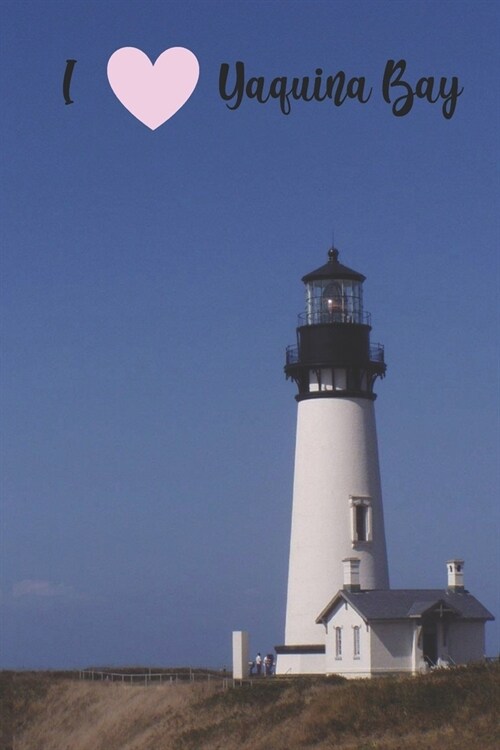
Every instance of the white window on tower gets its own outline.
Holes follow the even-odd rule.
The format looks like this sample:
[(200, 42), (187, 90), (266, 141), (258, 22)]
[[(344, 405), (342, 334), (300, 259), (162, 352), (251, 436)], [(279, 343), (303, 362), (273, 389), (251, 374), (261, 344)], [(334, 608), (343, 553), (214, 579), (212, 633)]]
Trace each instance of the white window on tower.
[(360, 659), (360, 626), (354, 626), (353, 631), (353, 653), (354, 659)]
[(351, 522), (352, 540), (353, 544), (372, 541), (372, 513), (371, 498), (367, 497), (358, 497), (350, 496), (351, 516)]
[(335, 659), (342, 659), (342, 627), (335, 627)]
[(356, 505), (355, 508), (355, 537), (357, 541), (367, 541), (367, 507), (363, 505)]

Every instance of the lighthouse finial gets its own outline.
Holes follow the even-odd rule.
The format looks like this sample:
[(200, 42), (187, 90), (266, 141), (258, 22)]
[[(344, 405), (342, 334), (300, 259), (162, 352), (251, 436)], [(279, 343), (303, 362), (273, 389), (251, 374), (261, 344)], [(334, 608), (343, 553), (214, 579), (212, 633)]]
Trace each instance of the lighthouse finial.
[(335, 228), (333, 224), (332, 227), (332, 243), (328, 253), (329, 262), (334, 262), (338, 260), (339, 251), (335, 248), (335, 241), (334, 237), (335, 233)]

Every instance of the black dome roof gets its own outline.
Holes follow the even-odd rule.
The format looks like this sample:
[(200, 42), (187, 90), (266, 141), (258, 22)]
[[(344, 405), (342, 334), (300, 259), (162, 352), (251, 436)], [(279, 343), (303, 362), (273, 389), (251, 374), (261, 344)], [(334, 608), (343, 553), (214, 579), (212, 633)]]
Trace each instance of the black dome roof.
[(328, 262), (322, 266), (304, 276), (301, 280), (305, 283), (316, 280), (333, 279), (351, 279), (363, 282), (367, 277), (339, 263), (338, 260), (339, 251), (332, 247), (328, 252)]

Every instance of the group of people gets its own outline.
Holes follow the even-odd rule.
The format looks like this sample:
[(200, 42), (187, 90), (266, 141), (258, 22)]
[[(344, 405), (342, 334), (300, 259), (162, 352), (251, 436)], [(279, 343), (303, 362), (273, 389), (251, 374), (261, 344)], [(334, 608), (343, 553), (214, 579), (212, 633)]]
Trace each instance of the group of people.
[(258, 652), (255, 658), (255, 660), (249, 663), (250, 671), (250, 675), (254, 675), (254, 669), (257, 676), (264, 674), (264, 676), (270, 676), (273, 674), (274, 662), (274, 655), (270, 653), (263, 658), (260, 652)]

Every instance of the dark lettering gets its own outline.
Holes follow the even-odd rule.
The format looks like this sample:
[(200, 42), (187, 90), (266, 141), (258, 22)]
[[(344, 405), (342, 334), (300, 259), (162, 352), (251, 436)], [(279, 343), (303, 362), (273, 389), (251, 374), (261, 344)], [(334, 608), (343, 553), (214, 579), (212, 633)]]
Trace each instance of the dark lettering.
[(291, 107), (286, 89), (287, 83), (287, 77), (276, 77), (272, 82), (270, 88), (270, 97), (280, 100), (280, 108), (283, 114), (287, 115), (290, 113)]
[(227, 81), (229, 70), (229, 64), (221, 64), (219, 79), (219, 92), (222, 99), (227, 102), (234, 98), (236, 95), (236, 102), (233, 107), (226, 103), (226, 105), (229, 109), (234, 110), (240, 106), (243, 97), (244, 89), (244, 63), (239, 61), (236, 64), (236, 80), (234, 89), (229, 95), (227, 92)]
[(261, 103), (265, 103), (269, 100), (269, 95), (264, 98), (264, 92), (265, 79), (262, 77), (254, 77), (249, 79), (246, 88), (246, 93), (249, 99), (255, 98)]
[[(399, 60), (396, 64), (394, 60), (388, 60), (384, 73), (382, 89), (384, 99), (387, 103), (391, 103), (390, 89), (396, 86), (403, 87), (405, 93), (398, 97), (392, 105), (392, 111), (395, 116), (400, 117), (407, 115), (411, 111), (413, 104), (414, 94), (410, 85), (404, 81), (400, 80), (406, 68), (406, 60)], [(392, 79), (396, 73), (395, 80)]]
[(360, 103), (364, 103), (368, 102), (371, 96), (372, 92), (372, 88), (371, 87), (365, 99), (364, 96), (364, 89), (366, 81), (364, 77), (354, 78), (350, 79), (348, 83), (347, 92), (349, 98), (357, 98)]
[[(219, 93), (230, 110), (238, 109), (244, 98), (255, 99), (263, 105), (271, 99), (278, 100), (282, 114), (287, 115), (291, 114), (291, 100), (301, 100), (307, 102), (314, 100), (319, 102), (330, 99), (337, 108), (348, 99), (355, 100), (362, 104), (366, 104), (372, 96), (373, 88), (367, 85), (365, 76), (354, 76), (348, 79), (343, 69), (324, 79), (323, 67), (315, 68), (315, 77), (295, 77), (290, 80), (285, 76), (276, 76), (268, 86), (264, 76), (254, 76), (245, 81), (245, 67), (242, 61), (235, 62), (233, 82), (229, 84), (230, 72), (230, 65), (226, 63), (221, 64), (219, 79)], [(446, 77), (422, 76), (413, 87), (406, 79), (407, 62), (403, 59), (388, 59), (385, 67), (382, 82), (382, 98), (390, 105), (394, 116), (401, 117), (408, 115), (412, 109), (416, 99), (425, 100), (432, 105), (442, 101), (442, 113), (445, 119), (450, 119), (455, 111), (458, 98), (463, 91), (456, 76), (452, 77), (450, 82)], [(69, 99), (69, 84), (71, 73), (70, 69), (66, 71), (64, 92), (67, 103), (72, 103)]]
[(317, 68), (315, 72), (316, 72), (316, 76), (314, 84), (313, 94), (312, 97), (317, 101), (322, 101), (327, 98), (327, 93), (321, 96), (320, 92), (322, 81), (322, 77), (323, 71), (321, 68)]
[(435, 99), (433, 98), (434, 82), (434, 77), (423, 77), (417, 81), (415, 89), (415, 93), (417, 97), (422, 99), (425, 98), (431, 103), (436, 103), (440, 97), (439, 92)]
[(70, 87), (73, 70), (75, 65), (77, 61), (73, 59), (67, 59), (67, 63), (64, 76), (63, 83), (63, 94), (65, 101), (66, 105), (74, 103), (70, 96)]
[[(305, 77), (301, 79), (297, 78), (293, 78), (291, 88), (289, 93), (295, 100), (301, 99), (305, 101), (311, 101), (314, 97), (314, 93), (311, 97), (307, 95), (309, 84), (309, 77)], [(298, 91), (299, 84), (301, 87), (300, 91)]]
[(442, 111), (445, 119), (451, 119), (455, 111), (458, 97), (461, 95), (464, 89), (463, 87), (458, 91), (458, 77), (453, 76), (451, 80), (451, 85), (449, 91), (445, 89), (447, 78), (441, 78), (439, 90), (440, 95), (443, 99), (443, 104)]
[[(339, 71), (334, 77), (330, 76), (327, 78), (326, 87), (326, 96), (334, 101), (335, 106), (340, 106), (345, 100), (347, 94), (342, 97), (343, 88), (345, 83), (345, 74), (343, 71)], [(335, 88), (335, 94), (334, 91), (334, 86)]]

